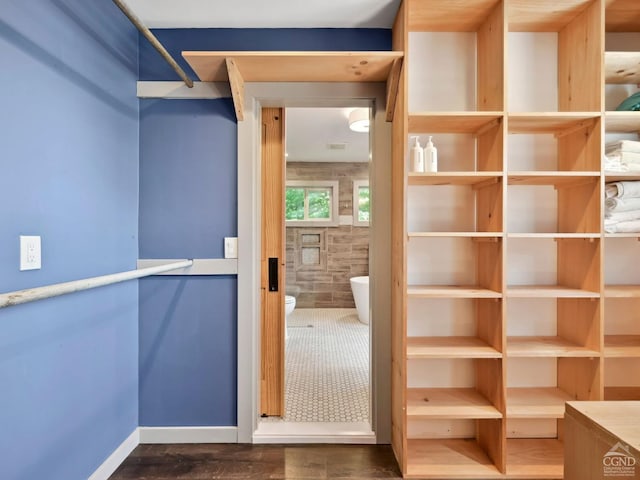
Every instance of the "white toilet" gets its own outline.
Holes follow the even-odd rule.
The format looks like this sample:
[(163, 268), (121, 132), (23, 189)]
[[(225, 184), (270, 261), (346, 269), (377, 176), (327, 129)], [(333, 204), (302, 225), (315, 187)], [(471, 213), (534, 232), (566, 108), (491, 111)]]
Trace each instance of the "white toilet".
[(293, 311), (295, 308), (296, 303), (296, 299), (294, 296), (286, 295), (285, 296), (285, 333), (285, 338), (288, 338), (288, 324), (287, 320), (289, 316)]

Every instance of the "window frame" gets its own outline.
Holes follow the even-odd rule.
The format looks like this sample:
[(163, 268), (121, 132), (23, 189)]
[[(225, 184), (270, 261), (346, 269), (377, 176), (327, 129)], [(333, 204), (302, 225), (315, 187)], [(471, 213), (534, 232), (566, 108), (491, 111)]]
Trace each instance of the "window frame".
[(359, 221), (359, 191), (361, 187), (365, 187), (369, 188), (369, 200), (371, 203), (371, 193), (370, 189), (369, 180), (353, 180), (353, 226), (364, 226), (368, 227), (370, 225), (370, 221)]
[(330, 214), (331, 216), (329, 220), (321, 219), (315, 220), (307, 218), (303, 220), (287, 220), (285, 217), (285, 225), (288, 227), (319, 227), (338, 226), (340, 221), (339, 216), (339, 181), (323, 180), (310, 181), (302, 180), (287, 180), (285, 183), (285, 203), (286, 201), (286, 188), (305, 188), (305, 216), (308, 215), (308, 190), (319, 189), (327, 189), (331, 190), (331, 199)]

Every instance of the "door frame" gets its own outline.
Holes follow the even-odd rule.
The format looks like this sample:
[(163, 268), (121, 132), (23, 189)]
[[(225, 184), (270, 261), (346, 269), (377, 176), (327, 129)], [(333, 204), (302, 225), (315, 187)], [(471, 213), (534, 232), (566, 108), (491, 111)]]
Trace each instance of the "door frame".
[(261, 124), (260, 111), (264, 107), (372, 107), (373, 122), (370, 131), (372, 161), (370, 165), (371, 207), (369, 266), (370, 284), (371, 333), (370, 352), (371, 422), (377, 443), (388, 444), (391, 439), (391, 173), (391, 123), (387, 123), (385, 117), (386, 88), (384, 83), (246, 83), (245, 88), (244, 121), (238, 122), (238, 314), (237, 334), (238, 348), (237, 407), (238, 443), (251, 443), (259, 421), (260, 326), (261, 180)]

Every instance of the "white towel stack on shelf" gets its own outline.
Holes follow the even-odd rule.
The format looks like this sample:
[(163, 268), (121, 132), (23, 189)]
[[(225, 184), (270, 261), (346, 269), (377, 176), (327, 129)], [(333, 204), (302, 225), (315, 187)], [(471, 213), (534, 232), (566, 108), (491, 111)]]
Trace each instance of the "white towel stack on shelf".
[(604, 164), (604, 168), (606, 172), (629, 172), (640, 171), (640, 141), (626, 140), (620, 140), (606, 145)]
[(640, 232), (640, 181), (621, 181), (606, 184), (605, 193), (605, 218), (604, 225), (606, 233), (635, 233)]

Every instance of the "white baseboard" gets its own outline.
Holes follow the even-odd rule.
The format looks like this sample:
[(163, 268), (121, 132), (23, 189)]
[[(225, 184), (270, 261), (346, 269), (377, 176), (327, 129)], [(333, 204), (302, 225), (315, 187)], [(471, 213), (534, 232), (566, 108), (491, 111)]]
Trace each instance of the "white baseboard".
[(311, 422), (259, 422), (258, 427), (252, 438), (254, 444), (277, 444), (281, 443), (290, 444), (294, 443), (305, 444), (376, 444), (376, 436), (368, 422), (321, 422), (317, 423)]
[(139, 427), (140, 440), (140, 444), (168, 444), (191, 443), (237, 443), (238, 439), (237, 427)]
[(111, 476), (130, 454), (139, 444), (139, 430), (137, 427), (114, 451), (87, 480), (106, 480)]

